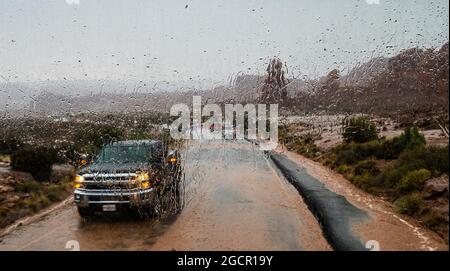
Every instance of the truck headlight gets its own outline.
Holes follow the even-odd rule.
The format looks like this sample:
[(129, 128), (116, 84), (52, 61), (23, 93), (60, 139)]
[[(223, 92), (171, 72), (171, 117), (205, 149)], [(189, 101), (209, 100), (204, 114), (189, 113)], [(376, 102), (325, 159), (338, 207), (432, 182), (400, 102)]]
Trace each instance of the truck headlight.
[(142, 189), (146, 189), (150, 187), (151, 185), (150, 181), (146, 180), (148, 181), (142, 181), (140, 184), (140, 188)]
[(142, 182), (143, 181), (148, 181), (150, 179), (150, 175), (146, 172), (141, 172), (143, 173), (139, 173), (136, 177), (136, 181), (137, 180)]
[(75, 182), (83, 182), (84, 181), (84, 177), (80, 175), (76, 175), (75, 180)]
[(84, 177), (80, 175), (76, 175), (74, 185), (75, 190), (76, 189), (85, 187), (84, 186), (83, 181), (84, 183)]
[(175, 164), (177, 162), (177, 158), (175, 157), (170, 157), (169, 160), (170, 163)]
[(136, 176), (135, 176), (129, 180), (129, 183), (131, 187), (136, 187), (142, 189), (146, 189), (150, 187), (151, 185), (150, 178), (150, 174), (147, 172), (138, 172)]

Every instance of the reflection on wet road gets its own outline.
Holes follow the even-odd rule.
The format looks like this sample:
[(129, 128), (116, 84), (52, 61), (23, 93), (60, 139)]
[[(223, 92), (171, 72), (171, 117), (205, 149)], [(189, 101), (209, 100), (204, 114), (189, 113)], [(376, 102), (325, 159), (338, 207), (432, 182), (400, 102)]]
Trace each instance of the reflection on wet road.
[(187, 147), (185, 153), (184, 209), (180, 214), (162, 218), (156, 221), (151, 220), (141, 221), (132, 217), (123, 216), (119, 218), (99, 218), (89, 223), (82, 223), (73, 204), (55, 211), (39, 221), (19, 228), (10, 234), (3, 237), (0, 243), (0, 250), (65, 250), (66, 241), (75, 240), (79, 242), (81, 250), (261, 250), (326, 250), (330, 249), (322, 235), (319, 225), (310, 213), (295, 189), (276, 173), (262, 152), (247, 142), (206, 142), (192, 141)]

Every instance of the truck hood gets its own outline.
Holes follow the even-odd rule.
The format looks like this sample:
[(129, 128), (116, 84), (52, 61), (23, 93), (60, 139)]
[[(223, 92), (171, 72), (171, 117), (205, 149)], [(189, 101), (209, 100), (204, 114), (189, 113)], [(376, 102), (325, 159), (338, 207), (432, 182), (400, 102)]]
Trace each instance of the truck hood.
[(120, 173), (133, 173), (137, 171), (144, 171), (150, 169), (149, 164), (145, 163), (97, 163), (86, 166), (79, 171), (79, 174), (102, 173), (107, 173), (111, 174)]

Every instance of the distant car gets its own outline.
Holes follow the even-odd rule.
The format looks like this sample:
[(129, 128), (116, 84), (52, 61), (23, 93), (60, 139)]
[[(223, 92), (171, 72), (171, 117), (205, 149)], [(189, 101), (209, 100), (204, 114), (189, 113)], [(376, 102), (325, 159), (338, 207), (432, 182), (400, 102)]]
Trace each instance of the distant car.
[(169, 191), (179, 198), (179, 159), (177, 151), (167, 152), (162, 141), (154, 140), (135, 140), (133, 141), (120, 141), (104, 146), (97, 157), (93, 162), (83, 167), (78, 173), (75, 180), (74, 200), (77, 206), (79, 214), (83, 217), (91, 216), (97, 213), (104, 213), (117, 212), (128, 209), (138, 210), (140, 214), (153, 215), (159, 198)]
[(234, 127), (232, 126), (227, 126), (227, 124), (224, 128), (224, 139), (229, 140), (233, 140), (235, 138)]
[(224, 133), (224, 138), (227, 140), (234, 140), (238, 139), (238, 134), (240, 130), (239, 126), (225, 126)]

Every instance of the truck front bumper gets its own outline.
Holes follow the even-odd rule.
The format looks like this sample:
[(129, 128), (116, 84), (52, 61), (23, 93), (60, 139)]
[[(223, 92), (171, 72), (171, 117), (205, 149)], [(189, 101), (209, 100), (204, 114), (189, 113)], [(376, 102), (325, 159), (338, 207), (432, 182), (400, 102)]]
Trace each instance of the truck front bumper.
[(153, 204), (156, 190), (152, 187), (144, 190), (140, 189), (128, 190), (98, 190), (76, 189), (74, 192), (74, 200), (78, 207), (93, 207), (110, 204), (114, 204), (128, 206), (134, 206), (138, 207)]

